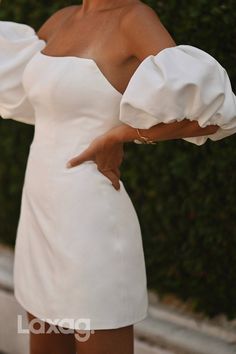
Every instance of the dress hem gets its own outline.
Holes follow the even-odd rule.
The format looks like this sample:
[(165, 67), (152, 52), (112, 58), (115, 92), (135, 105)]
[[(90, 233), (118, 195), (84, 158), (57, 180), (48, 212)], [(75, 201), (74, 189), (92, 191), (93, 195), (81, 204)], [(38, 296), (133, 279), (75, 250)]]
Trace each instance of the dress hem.
[[(141, 314), (141, 315), (129, 320), (121, 322), (118, 323), (114, 321), (108, 322), (107, 321), (104, 323), (99, 321), (93, 320), (91, 321), (92, 323), (88, 330), (109, 329), (114, 329), (124, 327), (129, 325), (133, 325), (143, 320), (147, 317), (148, 313), (148, 312), (147, 308), (144, 313)], [(59, 325), (59, 319), (55, 324), (55, 320), (54, 323), (48, 316), (44, 316), (37, 311), (31, 310), (27, 304), (26, 306), (20, 297), (18, 293), (17, 295), (15, 289), (14, 292), (14, 296), (19, 303), (24, 309), (25, 311), (29, 312), (36, 317), (41, 320), (50, 324), (65, 328), (75, 330), (80, 328), (78, 328), (66, 325)]]

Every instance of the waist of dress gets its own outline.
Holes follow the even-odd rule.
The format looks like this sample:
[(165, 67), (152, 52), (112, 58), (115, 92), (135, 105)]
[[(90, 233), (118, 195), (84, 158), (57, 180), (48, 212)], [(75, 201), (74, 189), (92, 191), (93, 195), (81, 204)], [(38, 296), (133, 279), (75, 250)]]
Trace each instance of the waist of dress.
[[(113, 127), (114, 123), (111, 126), (102, 124), (96, 121), (92, 123), (91, 120), (86, 121), (82, 120), (79, 122), (69, 121), (62, 125), (60, 121), (55, 124), (55, 119), (51, 119), (47, 118), (36, 121), (33, 140), (30, 146), (29, 157), (32, 165), (38, 163), (44, 170), (52, 170), (53, 165), (57, 172), (64, 171), (67, 162), (80, 154), (89, 147), (89, 146), (95, 138), (105, 133)], [(85, 164), (95, 164), (94, 162), (90, 161)]]
[(113, 128), (123, 123), (113, 119), (108, 120), (104, 118), (104, 119), (97, 117), (78, 117), (73, 119), (69, 116), (67, 120), (65, 118), (60, 120), (60, 117), (44, 116), (37, 117), (34, 128), (34, 136), (32, 144), (39, 146), (50, 148), (50, 146), (60, 148), (60, 146), (69, 147), (76, 147), (83, 146), (90, 143), (97, 137), (104, 134)]
[(28, 157), (27, 168), (31, 175), (33, 174), (38, 180), (39, 176), (47, 179), (55, 176), (59, 177), (61, 175), (79, 173), (82, 171), (91, 171), (91, 169), (97, 169), (97, 165), (93, 160), (89, 160), (85, 161), (80, 164), (70, 168), (67, 167), (67, 162), (81, 153), (87, 148), (88, 144), (80, 145), (76, 148), (72, 149), (70, 148), (66, 149), (65, 146), (61, 147), (56, 147), (52, 145), (48, 144), (39, 144), (33, 142), (30, 146)]

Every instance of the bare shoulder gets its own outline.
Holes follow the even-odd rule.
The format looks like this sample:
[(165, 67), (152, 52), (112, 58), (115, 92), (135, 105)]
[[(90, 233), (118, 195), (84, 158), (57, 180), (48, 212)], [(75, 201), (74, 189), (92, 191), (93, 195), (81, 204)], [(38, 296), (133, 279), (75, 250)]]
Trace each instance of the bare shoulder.
[(41, 26), (37, 31), (37, 33), (38, 37), (42, 39), (47, 40), (48, 35), (50, 35), (57, 26), (65, 20), (67, 16), (68, 16), (77, 8), (81, 6), (82, 5), (70, 5), (72, 6), (67, 6), (58, 10), (51, 15)]
[(136, 20), (139, 18), (145, 18), (149, 20), (156, 20), (160, 21), (158, 16), (156, 12), (154, 11), (152, 7), (140, 1), (136, 1), (138, 2), (131, 3), (128, 7), (127, 5), (126, 10), (124, 16), (124, 23), (125, 23), (131, 20)]
[(174, 40), (166, 28), (161, 21), (157, 13), (149, 6), (141, 2), (137, 2), (132, 6), (130, 6), (124, 14), (122, 18), (121, 26), (121, 30), (123, 34), (128, 46), (133, 53), (130, 53), (136, 56), (139, 60), (143, 60), (147, 56), (156, 54), (163, 49), (167, 47), (175, 46), (176, 44)]

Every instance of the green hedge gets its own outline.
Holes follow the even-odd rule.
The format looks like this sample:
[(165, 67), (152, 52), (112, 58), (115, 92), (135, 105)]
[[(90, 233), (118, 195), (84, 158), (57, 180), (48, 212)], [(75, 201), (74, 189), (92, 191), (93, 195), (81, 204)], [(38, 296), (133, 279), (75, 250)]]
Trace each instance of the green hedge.
[[(236, 217), (236, 175), (235, 171), (236, 151), (235, 135), (217, 142), (209, 141), (200, 147), (182, 140), (165, 141), (153, 146), (145, 146), (133, 144), (125, 144), (125, 158), (121, 168), (123, 181), (133, 201), (141, 224), (146, 262), (149, 288), (155, 289), (161, 295), (172, 293), (184, 300), (191, 299), (197, 312), (202, 311), (211, 316), (224, 312), (230, 319), (236, 316)], [(158, 13), (161, 19), (178, 44), (189, 44), (197, 46), (215, 56), (228, 71), (234, 88), (236, 83), (235, 49), (236, 29), (236, 13), (234, 9), (234, 0), (225, 2), (213, 0), (211, 2), (204, 0), (178, 1), (147, 1)], [(0, 143), (1, 154), (0, 169), (0, 209), (1, 240), (14, 245), (15, 235), (20, 208), (20, 198), (28, 150), (33, 134), (33, 127), (12, 121), (1, 120), (0, 132), (1, 136)], [(58, 1), (50, 5), (45, 0), (37, 4), (31, 0), (19, 0), (6, 5), (3, 1), (0, 13), (2, 19), (28, 23), (37, 29), (49, 15), (60, 8), (76, 2), (66, 2)]]

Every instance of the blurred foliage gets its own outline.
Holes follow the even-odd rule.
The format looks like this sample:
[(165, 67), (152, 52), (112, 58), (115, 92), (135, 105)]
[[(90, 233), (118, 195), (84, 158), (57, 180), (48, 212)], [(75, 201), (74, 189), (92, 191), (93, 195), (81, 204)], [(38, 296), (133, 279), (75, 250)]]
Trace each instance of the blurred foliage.
[[(171, 292), (183, 300), (192, 299), (196, 310), (205, 312), (209, 317), (224, 312), (230, 319), (236, 315), (236, 233), (236, 174), (235, 170), (236, 152), (235, 135), (217, 142), (209, 141), (200, 147), (182, 140), (165, 141), (152, 146), (125, 144), (125, 158), (121, 168), (122, 179), (133, 202), (141, 224), (148, 277), (148, 287), (156, 290), (160, 296)], [(234, 89), (236, 84), (236, 24), (235, 0), (222, 1), (218, 0), (200, 0), (196, 1), (171, 0), (167, 1), (146, 1), (158, 14), (163, 23), (178, 44), (189, 44), (199, 47), (214, 56), (227, 69)], [(13, 246), (20, 209), (20, 199), (29, 145), (33, 135), (33, 127), (10, 120), (0, 120), (0, 147), (1, 151), (0, 172), (0, 206), (1, 240)], [(0, 11), (1, 19), (27, 23), (37, 30), (50, 14), (63, 7), (81, 2), (71, 1), (60, 1), (49, 3), (44, 0), (38, 3), (32, 0), (17, 0), (6, 5), (3, 0)]]

